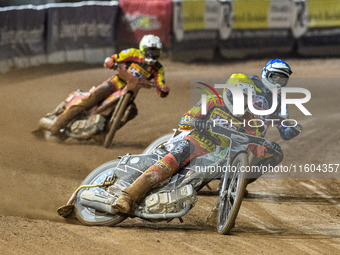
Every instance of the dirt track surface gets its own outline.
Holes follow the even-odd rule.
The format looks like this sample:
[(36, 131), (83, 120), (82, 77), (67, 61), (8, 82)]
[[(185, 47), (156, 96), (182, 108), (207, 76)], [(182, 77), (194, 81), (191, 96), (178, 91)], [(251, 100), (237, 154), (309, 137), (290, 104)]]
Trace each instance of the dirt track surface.
[[(57, 216), (56, 209), (66, 203), (72, 193), (91, 170), (103, 163), (128, 153), (140, 153), (152, 141), (175, 128), (181, 115), (188, 110), (190, 78), (205, 77), (225, 78), (234, 72), (243, 72), (248, 75), (259, 74), (265, 60), (200, 65), (179, 64), (165, 60), (166, 81), (171, 88), (171, 95), (165, 99), (157, 98), (155, 91), (142, 90), (137, 99), (139, 115), (118, 132), (113, 149), (105, 149), (100, 146), (69, 141), (64, 144), (54, 144), (38, 140), (30, 133), (36, 128), (39, 118), (54, 108), (70, 91), (79, 88), (85, 91), (101, 82), (111, 75), (110, 71), (97, 66), (71, 65), (46, 66), (13, 71), (0, 77), (1, 122), (0, 129), (0, 254), (340, 254), (340, 179), (284, 179), (262, 178), (247, 187), (250, 194), (243, 202), (235, 227), (229, 236), (219, 236), (214, 228), (204, 223), (216, 199), (215, 193), (203, 190), (195, 207), (184, 218), (184, 223), (174, 220), (170, 222), (151, 223), (137, 219), (128, 219), (115, 227), (89, 227), (81, 225), (76, 219), (65, 220)], [(339, 163), (340, 84), (331, 78), (340, 78), (340, 59), (322, 60), (304, 60), (290, 59), (289, 63), (293, 69), (295, 78), (313, 78), (305, 87), (312, 92), (312, 100), (306, 105), (314, 117), (305, 117), (297, 109), (291, 111), (304, 126), (304, 132), (294, 140), (284, 142), (274, 130), (270, 132), (268, 138), (281, 144), (285, 154), (284, 164)]]

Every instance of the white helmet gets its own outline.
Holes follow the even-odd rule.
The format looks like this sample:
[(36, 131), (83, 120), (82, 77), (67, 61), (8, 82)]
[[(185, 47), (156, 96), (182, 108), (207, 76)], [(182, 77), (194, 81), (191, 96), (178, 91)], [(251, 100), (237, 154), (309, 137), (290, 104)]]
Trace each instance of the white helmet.
[(151, 65), (155, 63), (160, 56), (162, 47), (162, 45), (161, 41), (159, 37), (151, 34), (143, 36), (143, 37), (140, 42), (139, 47), (140, 50), (146, 63)]
[[(249, 88), (252, 92), (253, 97), (256, 93), (255, 89), (255, 85), (253, 81), (245, 75), (240, 73), (237, 74), (235, 74), (231, 75), (231, 76), (227, 82), (228, 85), (232, 85), (237, 87), (241, 89), (243, 93), (246, 97), (247, 99), (248, 94), (247, 92)], [(226, 96), (227, 97), (223, 97), (224, 103), (228, 110), (232, 113), (233, 111), (233, 96), (230, 90), (228, 90)], [(239, 117), (239, 115), (234, 115), (235, 117)], [(245, 104), (247, 104), (247, 100), (245, 100)]]
[(265, 66), (262, 71), (262, 81), (265, 86), (271, 91), (276, 87), (279, 91), (281, 87), (285, 87), (287, 85), (288, 81), (289, 78), (292, 73), (292, 71), (289, 65), (283, 61), (279, 59), (271, 59)]

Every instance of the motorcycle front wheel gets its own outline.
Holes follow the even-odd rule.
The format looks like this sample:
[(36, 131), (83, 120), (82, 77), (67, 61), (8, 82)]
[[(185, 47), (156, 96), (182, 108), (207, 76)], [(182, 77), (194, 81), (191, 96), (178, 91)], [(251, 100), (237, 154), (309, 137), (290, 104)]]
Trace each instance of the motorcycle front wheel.
[(235, 224), (236, 218), (240, 209), (244, 194), (247, 184), (247, 180), (244, 172), (240, 171), (240, 167), (247, 165), (247, 153), (239, 153), (232, 161), (230, 164), (230, 171), (225, 173), (221, 180), (222, 183), (219, 196), (220, 201), (219, 204), (217, 222), (217, 229), (218, 233), (223, 235), (228, 234)]
[[(128, 217), (121, 215), (114, 215), (97, 211), (94, 209), (86, 207), (80, 204), (80, 199), (81, 193), (87, 189), (82, 189), (77, 195), (74, 205), (75, 205), (75, 214), (78, 220), (85, 225), (94, 226), (112, 226), (117, 224), (121, 222)], [(87, 185), (98, 184), (104, 181), (107, 176), (111, 176), (119, 162), (119, 160), (114, 160), (106, 163), (100, 166), (91, 172), (84, 180), (81, 185)], [(96, 190), (101, 188), (86, 188), (88, 189), (92, 189)]]
[(108, 148), (111, 146), (113, 138), (121, 123), (121, 119), (123, 116), (129, 103), (132, 96), (132, 94), (130, 93), (126, 93), (121, 99), (117, 106), (117, 108), (114, 113), (111, 120), (110, 119), (111, 124), (107, 133), (105, 137), (104, 144), (102, 145), (106, 148)]
[(160, 146), (164, 144), (170, 140), (172, 138), (173, 134), (174, 133), (170, 133), (170, 134), (163, 135), (163, 136), (159, 138), (154, 141), (144, 150), (142, 154), (151, 154), (154, 150), (155, 149)]

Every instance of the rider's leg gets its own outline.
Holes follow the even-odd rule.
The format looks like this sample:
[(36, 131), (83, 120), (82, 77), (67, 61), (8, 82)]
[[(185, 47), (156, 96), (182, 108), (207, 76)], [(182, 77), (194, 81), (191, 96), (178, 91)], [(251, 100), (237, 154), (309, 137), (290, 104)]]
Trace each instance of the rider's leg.
[(145, 196), (145, 195), (150, 189), (166, 179), (175, 173), (176, 173), (179, 168), (175, 163), (173, 167), (168, 164), (167, 161), (173, 161), (173, 157), (170, 153), (162, 159), (157, 162), (153, 165), (145, 172), (140, 176), (127, 188), (123, 191), (117, 202), (113, 207), (116, 210), (122, 213), (127, 213), (131, 211), (131, 206), (141, 198)]
[(84, 108), (76, 105), (77, 106), (73, 106), (68, 109), (67, 109), (61, 114), (57, 117), (57, 118), (52, 124), (49, 129), (53, 135), (60, 133), (60, 129), (61, 129), (65, 128), (69, 122), (71, 120), (75, 117), (80, 114), (84, 111)]
[(92, 91), (89, 97), (83, 99), (76, 105), (74, 105), (67, 109), (61, 114), (58, 117), (50, 127), (50, 131), (54, 134), (58, 134), (60, 130), (66, 127), (69, 122), (75, 117), (84, 111), (90, 109), (95, 105), (102, 101), (112, 93), (116, 87), (111, 78), (110, 79), (97, 86), (94, 91)]
[(190, 160), (201, 155), (208, 153), (207, 151), (198, 146), (196, 147), (197, 143), (190, 141), (190, 137), (187, 138), (179, 142), (174, 147), (163, 159), (158, 161), (145, 172), (134, 181), (129, 187), (125, 189), (115, 205), (112, 205), (114, 209), (119, 212), (126, 213), (130, 212), (132, 205), (145, 195), (149, 190), (168, 178), (177, 172), (182, 166), (187, 164)]

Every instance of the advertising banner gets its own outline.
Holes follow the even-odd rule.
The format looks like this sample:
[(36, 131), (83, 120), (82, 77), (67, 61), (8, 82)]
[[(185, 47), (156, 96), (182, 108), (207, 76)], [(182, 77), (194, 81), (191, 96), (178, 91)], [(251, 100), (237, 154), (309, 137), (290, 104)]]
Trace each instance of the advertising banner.
[[(82, 2), (84, 3), (62, 4), (51, 5), (47, 10), (48, 17), (47, 26), (47, 51), (49, 58), (49, 62), (79, 61), (88, 60), (90, 63), (92, 59), (87, 59), (84, 49), (97, 49), (114, 48), (116, 38), (115, 33), (115, 28), (116, 24), (118, 7), (115, 2)], [(102, 53), (99, 57), (96, 53), (92, 56), (103, 60), (107, 54)], [(94, 59), (92, 62), (97, 62)]]
[(270, 0), (253, 1), (251, 0), (233, 0), (234, 6), (234, 29), (259, 29), (268, 27), (268, 15), (270, 3)]
[(315, 0), (309, 0), (308, 2), (309, 18), (309, 27), (311, 28), (322, 27), (340, 27), (340, 2), (337, 0), (323, 0), (322, 2)]
[(205, 6), (206, 2), (204, 1), (182, 1), (182, 7), (183, 25), (183, 29), (186, 30), (190, 30), (205, 29), (205, 21), (204, 23)]
[(340, 1), (336, 0), (325, 0), (321, 2), (316, 0), (308, 0), (306, 8), (308, 11), (309, 16), (308, 29), (304, 36), (299, 39), (298, 44), (298, 52), (303, 55), (307, 55), (318, 56), (316, 55), (325, 56), (329, 55), (333, 56), (336, 55), (340, 55)]
[[(4, 70), (4, 61), (8, 64), (17, 66), (18, 67), (24, 67), (32, 65), (36, 60), (37, 62), (39, 57), (43, 56), (45, 52), (45, 43), (44, 39), (45, 25), (45, 11), (38, 10), (34, 8), (5, 7), (0, 9), (0, 60)], [(30, 58), (34, 56), (34, 59)]]
[(292, 1), (288, 0), (263, 0), (259, 1), (245, 0), (234, 0), (233, 2), (234, 14), (234, 29), (254, 29), (277, 28), (289, 28), (291, 25), (291, 21)]
[(119, 41), (123, 44), (131, 46), (138, 47), (138, 44), (144, 35), (149, 34), (153, 34), (159, 36), (164, 46), (169, 47), (171, 43), (171, 30), (172, 8), (172, 0), (121, 0), (119, 3), (121, 14), (121, 19), (119, 35)]
[(292, 2), (290, 1), (284, 0), (286, 1), (278, 0), (271, 0), (270, 3), (268, 14), (268, 27), (271, 28), (280, 28), (289, 29), (291, 26), (291, 22), (292, 18), (291, 13), (292, 15)]
[(215, 39), (217, 34), (218, 29), (220, 24), (220, 14), (222, 13), (220, 9), (221, 3), (217, 1), (193, 0), (194, 1), (185, 0), (181, 1), (174, 1), (174, 9), (173, 28), (176, 42), (191, 40), (194, 39)]
[(173, 30), (174, 35), (172, 49), (172, 56), (176, 59), (184, 58), (186, 60), (198, 58), (208, 59), (212, 58), (217, 46), (217, 42), (218, 32), (227, 37), (230, 32), (229, 27), (223, 26), (221, 28), (222, 21), (230, 12), (230, 7), (228, 11), (229, 4), (222, 7), (222, 2), (210, 0), (195, 0), (191, 1), (187, 0), (178, 1), (174, 1)]
[(243, 58), (247, 56), (275, 53), (287, 53), (293, 49), (295, 42), (291, 27), (292, 21), (292, 1), (288, 0), (263, 0), (259, 1), (243, 0), (234, 0), (232, 3), (232, 16), (234, 17), (233, 26), (230, 35), (226, 38), (222, 37), (219, 43), (220, 52), (224, 57), (231, 58)]

